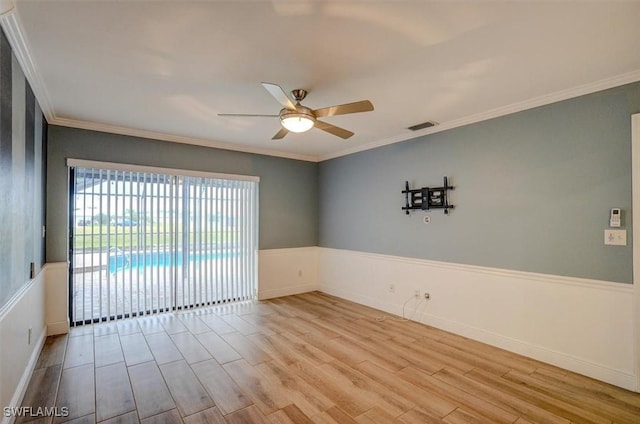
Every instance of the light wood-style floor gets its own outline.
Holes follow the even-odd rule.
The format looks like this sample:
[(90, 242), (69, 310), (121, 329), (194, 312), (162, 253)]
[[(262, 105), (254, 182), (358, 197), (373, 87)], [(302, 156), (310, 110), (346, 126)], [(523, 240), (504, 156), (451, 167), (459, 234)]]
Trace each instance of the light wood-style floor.
[(70, 416), (53, 422), (94, 423), (275, 423), (450, 423), (640, 423), (640, 395), (424, 325), (388, 318), (380, 322), (383, 312), (316, 292), (259, 302), (248, 302), (76, 328), (69, 335), (48, 338), (22, 404), (34, 407), (68, 407)]

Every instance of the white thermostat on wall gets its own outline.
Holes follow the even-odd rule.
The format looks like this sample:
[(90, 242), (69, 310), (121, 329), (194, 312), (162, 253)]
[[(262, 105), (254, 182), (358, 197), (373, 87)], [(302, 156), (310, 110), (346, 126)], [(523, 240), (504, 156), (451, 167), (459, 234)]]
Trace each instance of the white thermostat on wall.
[(621, 225), (621, 209), (619, 208), (612, 208), (610, 212), (610, 224), (609, 222), (610, 227), (620, 227)]

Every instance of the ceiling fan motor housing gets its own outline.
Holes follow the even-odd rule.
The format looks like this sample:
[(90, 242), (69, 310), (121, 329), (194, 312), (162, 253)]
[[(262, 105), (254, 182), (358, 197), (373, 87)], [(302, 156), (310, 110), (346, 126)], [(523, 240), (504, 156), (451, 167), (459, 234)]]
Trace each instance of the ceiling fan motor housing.
[(302, 89), (295, 89), (291, 91), (291, 93), (294, 98), (298, 103), (302, 101), (306, 96), (308, 92), (306, 90)]

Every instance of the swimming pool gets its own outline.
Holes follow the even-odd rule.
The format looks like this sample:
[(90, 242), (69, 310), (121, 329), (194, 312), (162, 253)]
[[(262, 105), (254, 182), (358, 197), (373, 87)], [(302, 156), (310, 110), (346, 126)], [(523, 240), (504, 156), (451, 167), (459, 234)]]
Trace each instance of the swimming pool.
[[(119, 249), (115, 250), (112, 249), (108, 258), (108, 269), (111, 274), (125, 269), (133, 269), (155, 267), (182, 266), (185, 258), (182, 251), (147, 251), (126, 253)], [(219, 259), (238, 256), (238, 252), (225, 249), (225, 251), (200, 253), (196, 252), (188, 254), (187, 263), (200, 262), (204, 260), (208, 260)]]

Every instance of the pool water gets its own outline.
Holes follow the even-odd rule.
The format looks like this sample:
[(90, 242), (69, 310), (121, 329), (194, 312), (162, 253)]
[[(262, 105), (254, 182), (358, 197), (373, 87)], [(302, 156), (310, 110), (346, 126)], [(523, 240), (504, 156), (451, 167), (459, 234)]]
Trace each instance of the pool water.
[[(168, 252), (154, 251), (125, 253), (121, 251), (116, 252), (110, 252), (108, 259), (108, 268), (110, 273), (114, 273), (121, 270), (154, 267), (182, 266), (185, 258), (181, 251)], [(206, 260), (211, 260), (238, 256), (238, 252), (230, 252), (229, 250), (220, 252), (190, 253), (187, 260), (188, 263), (199, 262)]]

